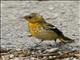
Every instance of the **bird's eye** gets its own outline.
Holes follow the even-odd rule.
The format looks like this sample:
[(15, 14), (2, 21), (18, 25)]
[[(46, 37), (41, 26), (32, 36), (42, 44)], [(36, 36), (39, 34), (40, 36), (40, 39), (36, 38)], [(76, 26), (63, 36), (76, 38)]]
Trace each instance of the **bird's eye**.
[(29, 16), (30, 19), (33, 17)]

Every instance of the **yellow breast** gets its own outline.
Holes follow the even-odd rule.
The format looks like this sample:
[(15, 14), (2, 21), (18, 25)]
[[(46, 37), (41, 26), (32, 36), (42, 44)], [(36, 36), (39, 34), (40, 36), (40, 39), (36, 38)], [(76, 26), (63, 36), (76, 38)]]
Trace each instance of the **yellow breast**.
[(41, 25), (37, 23), (33, 24), (35, 23), (29, 23), (29, 29), (32, 35), (34, 36), (38, 34), (39, 34), (39, 33), (41, 30)]
[(36, 24), (30, 23), (29, 24), (29, 29), (31, 34), (36, 37), (44, 40), (50, 40), (54, 39), (58, 37), (56, 33), (52, 31), (47, 31), (43, 28), (42, 24), (34, 23)]

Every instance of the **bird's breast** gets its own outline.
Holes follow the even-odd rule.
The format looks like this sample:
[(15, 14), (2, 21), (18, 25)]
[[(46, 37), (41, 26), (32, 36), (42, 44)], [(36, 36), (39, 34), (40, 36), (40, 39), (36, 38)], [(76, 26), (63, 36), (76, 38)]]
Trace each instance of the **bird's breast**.
[(31, 23), (29, 23), (29, 29), (32, 35), (35, 35), (40, 33), (41, 31), (42, 33), (43, 28), (40, 24), (36, 23), (35, 24)]
[(51, 40), (56, 38), (57, 36), (55, 32), (49, 31), (43, 28), (44, 27), (40, 24), (35, 23), (37, 24), (35, 24), (29, 23), (29, 29), (31, 34), (36, 37), (42, 39), (47, 40)]

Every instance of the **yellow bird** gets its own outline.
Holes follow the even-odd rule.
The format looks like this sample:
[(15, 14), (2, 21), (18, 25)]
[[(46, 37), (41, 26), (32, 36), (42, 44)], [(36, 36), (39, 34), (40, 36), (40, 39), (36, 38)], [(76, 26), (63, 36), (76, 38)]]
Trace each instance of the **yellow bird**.
[(52, 40), (56, 41), (58, 39), (63, 43), (68, 42), (72, 42), (73, 40), (65, 36), (64, 35), (62, 32), (53, 25), (50, 24), (46, 22), (42, 15), (41, 15), (37, 13), (32, 13), (29, 15), (23, 17), (28, 21), (29, 32), (30, 30), (31, 35), (39, 39), (44, 40)]

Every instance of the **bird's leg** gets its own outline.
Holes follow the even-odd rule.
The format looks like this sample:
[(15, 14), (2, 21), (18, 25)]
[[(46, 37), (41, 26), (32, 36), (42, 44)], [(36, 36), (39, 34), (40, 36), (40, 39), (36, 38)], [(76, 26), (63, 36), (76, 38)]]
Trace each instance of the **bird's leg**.
[(43, 42), (43, 40), (41, 40), (38, 44), (37, 43), (35, 47), (39, 47), (41, 45), (39, 44)]
[(39, 43), (39, 44), (43, 42), (43, 41), (42, 39)]
[(55, 47), (59, 47), (60, 45), (61, 44), (57, 43), (57, 39), (54, 39), (55, 43)]
[(42, 44), (43, 40), (42, 39), (39, 43), (35, 43), (36, 45), (31, 47), (30, 49), (32, 50), (36, 50), (38, 46), (39, 48), (41, 42)]
[(56, 40), (57, 39), (54, 39), (55, 43), (57, 43)]
[(55, 43), (55, 47), (56, 46), (58, 45), (56, 39), (54, 39)]

